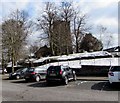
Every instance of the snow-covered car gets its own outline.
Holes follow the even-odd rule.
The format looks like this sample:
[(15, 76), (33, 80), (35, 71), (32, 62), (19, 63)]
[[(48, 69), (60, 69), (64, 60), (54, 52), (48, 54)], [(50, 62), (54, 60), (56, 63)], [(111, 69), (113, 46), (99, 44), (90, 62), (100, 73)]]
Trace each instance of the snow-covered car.
[(111, 66), (108, 73), (108, 77), (110, 84), (111, 84), (115, 83), (120, 82), (120, 66)]

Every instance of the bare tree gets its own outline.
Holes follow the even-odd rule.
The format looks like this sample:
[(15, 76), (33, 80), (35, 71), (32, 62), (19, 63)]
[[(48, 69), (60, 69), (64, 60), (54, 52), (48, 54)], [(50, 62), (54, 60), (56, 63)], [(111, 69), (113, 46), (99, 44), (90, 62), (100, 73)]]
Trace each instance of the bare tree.
[(105, 40), (105, 44), (106, 48), (108, 48), (113, 45), (113, 37), (110, 32), (106, 37), (108, 39)]
[(103, 36), (107, 33), (107, 28), (102, 25), (98, 25), (97, 27), (100, 37), (99, 38), (101, 42), (103, 40)]
[(2, 59), (2, 29), (0, 24), (0, 63)]
[(65, 34), (63, 39), (64, 39), (65, 42), (64, 42), (66, 46), (65, 45), (67, 54), (71, 53), (72, 49), (72, 44), (71, 31), (69, 27), (71, 25), (71, 21), (74, 15), (74, 9), (72, 3), (73, 2), (62, 2), (62, 5), (60, 9), (60, 15), (61, 21), (62, 19), (65, 23), (66, 21), (65, 25), (65, 29), (64, 30)]
[(81, 13), (75, 13), (73, 20), (74, 18), (73, 22), (74, 21), (73, 33), (73, 37), (74, 37), (73, 43), (75, 47), (76, 52), (75, 50), (76, 53), (80, 52), (80, 45), (83, 38), (86, 34), (86, 32), (88, 32), (92, 27), (87, 25), (87, 15), (86, 14), (82, 15), (79, 14)]
[(111, 31), (108, 31), (107, 27), (106, 27), (102, 25), (98, 25), (97, 30), (98, 28), (98, 32), (100, 36), (101, 37), (99, 37), (101, 42), (103, 42), (104, 46), (107, 48), (111, 46), (112, 46), (113, 38), (113, 37), (110, 32)]
[[(52, 50), (52, 54), (54, 55), (69, 54), (73, 52), (72, 47), (72, 35), (74, 39), (74, 43), (76, 48), (76, 52), (79, 52), (80, 44), (81, 41), (84, 35), (81, 34), (83, 34), (90, 29), (90, 25), (89, 27), (86, 26), (87, 22), (86, 19), (86, 15), (83, 15), (79, 17), (79, 14), (76, 13), (74, 8), (72, 4), (72, 2), (63, 2), (62, 1), (61, 6), (58, 7), (58, 10), (57, 8), (54, 4), (54, 3), (47, 2), (46, 5), (46, 10), (44, 11), (44, 15), (42, 15), (42, 18), (38, 19), (39, 23), (38, 22), (38, 27), (41, 27), (43, 29), (44, 33), (44, 35), (41, 35), (41, 38), (44, 39), (48, 39), (49, 44)], [(74, 37), (71, 33), (71, 24), (74, 20), (74, 33), (73, 31)]]
[(30, 31), (31, 24), (32, 23), (28, 22), (28, 16), (26, 12), (17, 10), (14, 12), (12, 12), (9, 19), (3, 22), (2, 27), (2, 42), (3, 50), (8, 53), (9, 57), (10, 57), (10, 61), (12, 61), (12, 72), (14, 72), (14, 66), (19, 58), (20, 58), (20, 53), (21, 55), (20, 51), (22, 47), (25, 43), (25, 41), (27, 37), (30, 32), (29, 29)]
[(42, 14), (42, 18), (38, 19), (38, 21), (37, 26), (39, 30), (39, 26), (44, 32), (44, 36), (39, 37), (42, 39), (47, 39), (49, 43), (49, 47), (50, 46), (52, 50), (52, 54), (54, 55), (55, 54), (54, 51), (53, 47), (54, 43), (53, 40), (54, 42), (53, 29), (53, 23), (57, 18), (57, 11), (55, 6), (54, 3), (48, 2), (46, 2), (45, 5), (46, 8), (43, 15)]
[(32, 44), (31, 44), (29, 48), (30, 53), (35, 53), (39, 48), (38, 44), (37, 46), (36, 43)]
[(0, 25), (0, 64), (2, 67), (2, 72), (4, 75), (5, 63), (5, 59), (4, 58), (5, 56), (3, 52), (2, 39), (2, 30), (1, 26), (3, 25)]

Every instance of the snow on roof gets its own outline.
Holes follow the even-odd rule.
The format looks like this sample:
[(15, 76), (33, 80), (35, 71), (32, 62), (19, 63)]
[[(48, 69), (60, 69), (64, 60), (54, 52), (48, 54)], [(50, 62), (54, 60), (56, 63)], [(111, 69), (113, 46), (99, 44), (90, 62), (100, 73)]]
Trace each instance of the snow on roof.
[(64, 55), (57, 58), (59, 60), (67, 60), (68, 58), (68, 56), (66, 55)]
[(119, 65), (118, 60), (120, 58), (98, 58), (100, 59), (95, 59), (85, 60), (81, 60), (81, 65), (89, 65), (102, 66), (112, 66)]
[(81, 65), (79, 60), (75, 60), (77, 61), (68, 61), (58, 62), (50, 63), (40, 66), (36, 67), (37, 69), (42, 70), (47, 70), (49, 66), (59, 66), (57, 65), (69, 66), (71, 68), (81, 68)]
[(32, 62), (34, 63), (43, 62), (43, 61), (47, 59), (48, 58), (41, 58)]
[(78, 58), (87, 57), (92, 57), (101, 56), (105, 56), (112, 55), (106, 51), (98, 51), (96, 52), (87, 53), (89, 52), (81, 53), (80, 53), (65, 55), (59, 56), (45, 57), (41, 58), (37, 60), (34, 60), (33, 63), (37, 63), (42, 62), (45, 60), (50, 59), (55, 59), (59, 61), (60, 60), (65, 60)]
[[(7, 67), (12, 67), (12, 62), (9, 62), (7, 65)], [(14, 65), (14, 67), (23, 67), (20, 65)]]
[(51, 57), (44, 57), (37, 60), (33, 61), (33, 63), (37, 63), (42, 62), (45, 60), (52, 59), (56, 59), (61, 56), (53, 56)]
[(84, 53), (80, 56), (83, 57), (89, 57), (102, 56), (107, 56), (112, 54), (106, 51), (98, 51), (96, 52), (87, 53), (89, 52), (85, 53)]
[(32, 62), (36, 60), (35, 58), (30, 58), (32, 59), (26, 59), (25, 62), (26, 63)]
[(89, 65), (93, 66), (91, 65), (96, 66), (118, 66), (119, 65), (118, 60), (120, 58), (101, 58), (97, 59), (93, 59), (85, 60), (80, 60), (66, 61), (58, 62), (50, 63), (40, 66), (36, 67), (37, 69), (42, 70), (47, 70), (49, 66), (55, 66), (59, 65), (68, 66), (71, 68), (81, 68), (83, 64), (84, 65)]
[(30, 57), (34, 56), (34, 53), (30, 53), (29, 55)]

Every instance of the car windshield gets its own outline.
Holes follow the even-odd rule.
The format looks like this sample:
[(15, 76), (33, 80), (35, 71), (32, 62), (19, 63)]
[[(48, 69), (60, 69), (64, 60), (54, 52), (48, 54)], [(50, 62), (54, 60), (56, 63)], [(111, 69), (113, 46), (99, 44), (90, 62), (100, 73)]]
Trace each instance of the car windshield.
[(120, 71), (120, 66), (114, 66), (116, 67), (111, 67), (111, 69), (109, 70), (114, 71)]
[(25, 68), (21, 71), (26, 72), (26, 70), (29, 68)]
[(60, 71), (61, 67), (60, 69), (60, 66), (52, 66), (47, 69), (50, 71)]
[(23, 69), (19, 69), (14, 72), (19, 72)]

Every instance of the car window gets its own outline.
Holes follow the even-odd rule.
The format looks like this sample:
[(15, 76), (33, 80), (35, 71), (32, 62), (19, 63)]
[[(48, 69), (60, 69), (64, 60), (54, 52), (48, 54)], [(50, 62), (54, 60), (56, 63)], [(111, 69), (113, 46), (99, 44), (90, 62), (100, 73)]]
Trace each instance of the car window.
[(47, 71), (45, 70), (39, 70), (38, 72), (40, 73), (45, 72)]
[(120, 71), (120, 67), (118, 66), (114, 67), (111, 67), (110, 71)]
[(66, 68), (63, 68), (64, 71), (66, 71)]
[(20, 72), (22, 70), (20, 69), (19, 69), (14, 72)]
[(25, 68), (21, 71), (25, 72), (27, 69), (28, 68)]
[(66, 70), (69, 71), (69, 68), (67, 66)]
[(50, 71), (54, 71), (52, 70), (56, 71), (60, 71), (61, 69), (61, 67), (59, 66), (51, 66), (47, 69)]
[(34, 72), (34, 68), (29, 68), (27, 71), (31, 73), (32, 72)]
[(36, 69), (34, 71), (37, 73), (40, 71)]

